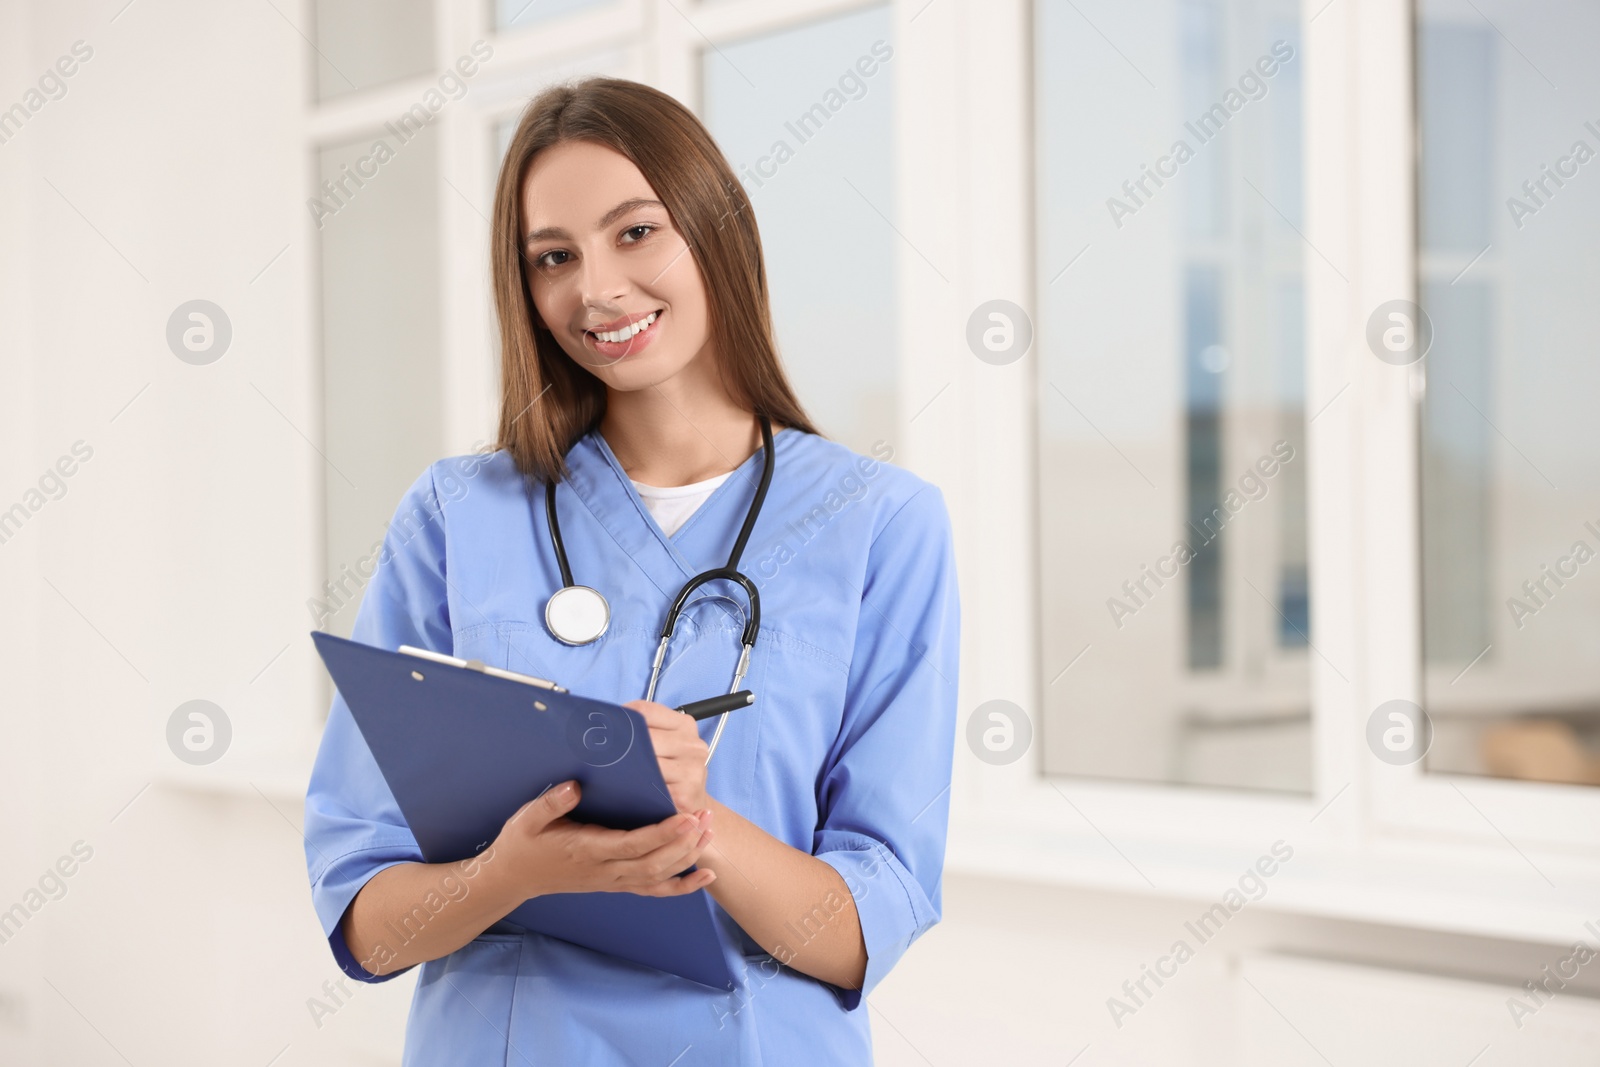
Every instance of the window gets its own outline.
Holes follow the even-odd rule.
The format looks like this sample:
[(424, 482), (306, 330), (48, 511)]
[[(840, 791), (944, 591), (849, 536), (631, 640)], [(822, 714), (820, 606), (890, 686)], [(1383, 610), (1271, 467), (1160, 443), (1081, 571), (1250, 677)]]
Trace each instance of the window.
[[(1114, 4), (1037, 4), (1035, 44), (1039, 319), (1038, 456), (1045, 768), (1050, 773), (1298, 792), (1311, 789), (1304, 345), (1305, 228), (1302, 183), (1302, 51), (1297, 4), (1185, 0), (1152, 11)], [(1144, 41), (1138, 61), (1108, 42)]]
[(757, 214), (768, 271), (775, 330), (787, 372), (803, 404), (825, 434), (868, 456), (878, 439), (893, 444), (897, 436), (895, 295), (892, 124), (893, 37), (888, 7), (876, 6), (719, 45), (701, 52), (702, 117), (738, 175)]
[(573, 13), (606, 6), (611, 0), (493, 0), (493, 26), (497, 31), (541, 23)]
[(382, 166), (373, 161), (373, 136), (326, 146), (317, 152), (319, 178), (335, 188), (337, 195), (323, 191), (323, 203), (334, 206), (318, 230), (322, 357), (327, 576), (337, 593), (324, 593), (330, 632), (349, 637), (364, 581), (362, 561), (382, 537), (399, 499), (418, 474), (440, 456), (443, 442), (438, 394), (444, 370), (440, 355), (440, 269), (437, 131), (424, 126), (402, 145), (393, 134), (383, 134), (395, 152)]
[(1421, 419), (1422, 545), (1424, 692), (1434, 737), (1426, 768), (1432, 771), (1600, 785), (1600, 573), (1600, 446), (1591, 430), (1600, 373), (1592, 342), (1600, 328), (1600, 261), (1593, 249), (1600, 226), (1600, 139), (1595, 112), (1567, 102), (1600, 100), (1600, 70), (1562, 42), (1593, 40), (1600, 31), (1600, 12), (1588, 5), (1424, 0), (1418, 7), (1417, 78), (1421, 157), (1418, 188), (1420, 301), (1433, 337), (1422, 366), (1427, 384)]
[(314, 7), (316, 42), (314, 56), (316, 97), (321, 103), (406, 78), (431, 72), (434, 63), (433, 4), (428, 0), (316, 0)]

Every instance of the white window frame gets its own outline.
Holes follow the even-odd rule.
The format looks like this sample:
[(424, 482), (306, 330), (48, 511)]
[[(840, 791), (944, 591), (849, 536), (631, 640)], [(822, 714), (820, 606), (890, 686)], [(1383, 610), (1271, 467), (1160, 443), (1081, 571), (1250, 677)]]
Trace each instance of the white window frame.
[[(949, 861), (952, 870), (1158, 895), (1213, 899), (1279, 837), (1296, 847), (1299, 862), (1283, 865), (1270, 905), (1284, 910), (1555, 943), (1576, 937), (1600, 886), (1600, 789), (1424, 773), (1422, 766), (1390, 768), (1365, 751), (1364, 730), (1369, 711), (1388, 698), (1422, 699), (1417, 440), (1422, 371), (1383, 364), (1364, 345), (1366, 313), (1386, 299), (1416, 297), (1412, 6), (1399, 0), (1309, 0), (1304, 5), (1307, 237), (1320, 254), (1307, 254), (1307, 386), (1309, 471), (1314, 796), (1304, 798), (1043, 775), (1033, 759), (997, 768), (970, 757), (958, 731)], [(999, 296), (1034, 306), (1031, 0), (913, 0), (896, 4), (897, 39), (918, 44), (897, 49), (897, 158), (905, 218), (946, 220), (957, 229), (954, 284), (964, 289), (948, 310), (929, 293), (908, 293), (900, 316), (908, 352), (949, 351), (965, 310)], [(1029, 709), (1042, 708), (1036, 492), (1035, 356), (1001, 369), (958, 357), (938, 440), (923, 440), (912, 426), (910, 460), (945, 488), (957, 525), (963, 597), (962, 721), (981, 702), (1002, 697)], [(951, 374), (934, 359), (904, 363), (905, 408), (926, 402)]]

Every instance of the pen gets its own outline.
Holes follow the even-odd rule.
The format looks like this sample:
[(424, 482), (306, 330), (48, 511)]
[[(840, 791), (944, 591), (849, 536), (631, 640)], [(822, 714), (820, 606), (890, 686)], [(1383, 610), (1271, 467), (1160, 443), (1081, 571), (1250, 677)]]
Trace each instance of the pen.
[(733, 693), (692, 702), (681, 706), (675, 709), (690, 715), (698, 721), (751, 704), (754, 700), (754, 693), (748, 690), (741, 690)]
[(536, 686), (565, 694), (568, 690), (551, 681), (486, 665), (480, 660), (466, 660), (429, 650), (401, 644), (398, 649), (399, 652), (462, 668), (475, 670), (492, 676)]

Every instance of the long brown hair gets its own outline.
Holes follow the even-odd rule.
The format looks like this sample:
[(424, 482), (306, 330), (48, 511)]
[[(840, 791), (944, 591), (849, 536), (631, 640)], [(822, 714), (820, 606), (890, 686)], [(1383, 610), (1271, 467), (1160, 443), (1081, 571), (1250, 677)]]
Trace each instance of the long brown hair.
[(599, 423), (606, 406), (606, 386), (567, 356), (549, 330), (537, 324), (526, 274), (521, 203), (525, 175), (538, 152), (565, 141), (586, 141), (608, 146), (633, 162), (661, 200), (693, 256), (706, 289), (710, 336), (723, 385), (738, 403), (781, 424), (817, 435), (784, 374), (772, 333), (768, 289), (758, 228), (746, 193), (707, 130), (691, 112), (668, 94), (634, 81), (607, 77), (591, 77), (543, 89), (524, 109), (499, 171), (493, 209), (491, 255), (494, 295), (501, 336), (501, 404), (497, 447), (508, 449), (519, 471), (545, 482), (567, 477), (565, 454), (576, 441)]

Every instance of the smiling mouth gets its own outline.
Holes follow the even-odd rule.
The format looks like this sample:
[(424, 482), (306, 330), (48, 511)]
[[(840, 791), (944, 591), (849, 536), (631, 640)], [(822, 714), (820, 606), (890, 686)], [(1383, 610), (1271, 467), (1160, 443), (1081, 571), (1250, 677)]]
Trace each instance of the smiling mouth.
[(598, 342), (613, 344), (625, 343), (649, 329), (664, 313), (664, 309), (658, 309), (635, 321), (631, 326), (612, 331), (584, 330), (585, 334)]

